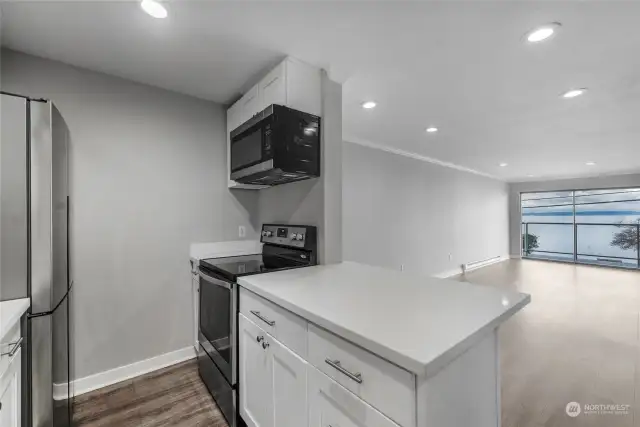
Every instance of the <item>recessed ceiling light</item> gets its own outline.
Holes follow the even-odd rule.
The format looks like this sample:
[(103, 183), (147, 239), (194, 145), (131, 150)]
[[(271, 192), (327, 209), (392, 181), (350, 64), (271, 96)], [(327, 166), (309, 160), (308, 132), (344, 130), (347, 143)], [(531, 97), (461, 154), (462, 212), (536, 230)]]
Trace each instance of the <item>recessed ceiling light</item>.
[(562, 94), (562, 97), (567, 98), (574, 98), (584, 94), (585, 93), (587, 89), (585, 88), (581, 88), (577, 89), (572, 89)]
[(526, 38), (528, 42), (535, 43), (548, 39), (554, 35), (556, 31), (562, 24), (556, 22), (548, 24), (535, 28), (526, 34)]
[(499, 165), (500, 167), (504, 167), (508, 166), (508, 163), (500, 163)]
[(594, 166), (597, 164), (594, 162), (590, 161), (585, 163), (587, 164), (585, 165), (590, 166)]
[(376, 107), (377, 103), (373, 101), (367, 101), (362, 103), (362, 107), (365, 109), (371, 109)]
[(438, 131), (438, 128), (436, 127), (428, 127), (427, 129), (426, 127), (426, 132), (430, 133), (434, 133)]
[(159, 19), (163, 19), (167, 17), (168, 13), (166, 8), (156, 0), (141, 0), (141, 7), (146, 13), (155, 18)]

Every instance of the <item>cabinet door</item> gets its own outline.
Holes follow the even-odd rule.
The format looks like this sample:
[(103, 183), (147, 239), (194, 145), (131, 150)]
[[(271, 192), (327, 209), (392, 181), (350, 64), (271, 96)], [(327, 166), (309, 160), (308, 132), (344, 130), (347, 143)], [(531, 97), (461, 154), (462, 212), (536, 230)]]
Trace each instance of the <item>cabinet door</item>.
[(267, 351), (266, 341), (267, 334), (240, 313), (238, 325), (240, 335), (239, 339), (240, 403), (240, 414), (248, 427), (274, 427), (273, 420), (272, 360)]
[(229, 133), (242, 124), (241, 112), (242, 104), (238, 101), (230, 107), (227, 111), (227, 138), (229, 135)]
[(260, 106), (259, 111), (273, 104), (283, 105), (287, 105), (286, 88), (286, 80), (285, 76), (286, 70), (286, 62), (283, 62), (266, 75), (259, 83), (260, 97)]
[(0, 378), (0, 427), (20, 427), (21, 423), (21, 349), (15, 355), (7, 370)]
[(303, 427), (308, 425), (307, 408), (307, 363), (277, 340), (267, 337), (269, 354), (272, 360), (273, 374), (273, 393), (274, 425), (278, 427)]
[(260, 108), (259, 85), (254, 85), (239, 101), (241, 110), (240, 115), (240, 124), (244, 123), (260, 111)]
[(308, 364), (308, 383), (309, 417), (308, 427), (399, 427), (395, 423), (324, 374)]

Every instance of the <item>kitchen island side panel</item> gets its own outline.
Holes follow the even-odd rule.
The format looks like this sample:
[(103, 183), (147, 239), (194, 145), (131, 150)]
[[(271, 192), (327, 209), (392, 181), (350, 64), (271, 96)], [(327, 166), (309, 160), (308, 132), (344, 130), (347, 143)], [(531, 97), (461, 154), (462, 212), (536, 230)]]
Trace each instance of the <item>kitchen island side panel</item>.
[(417, 427), (470, 427), (500, 427), (500, 388), (498, 327), (476, 344), (436, 374), (429, 378), (419, 377), (417, 385)]

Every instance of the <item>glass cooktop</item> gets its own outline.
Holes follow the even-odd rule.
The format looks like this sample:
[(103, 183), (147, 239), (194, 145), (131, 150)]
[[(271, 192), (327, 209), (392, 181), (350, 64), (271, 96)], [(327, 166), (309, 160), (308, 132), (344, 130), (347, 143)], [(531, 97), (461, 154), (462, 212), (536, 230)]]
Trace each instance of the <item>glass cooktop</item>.
[(238, 277), (255, 274), (264, 273), (286, 269), (302, 267), (309, 265), (309, 261), (303, 258), (299, 260), (289, 257), (270, 255), (256, 254), (252, 255), (200, 260), (200, 266), (205, 269), (217, 275), (221, 275), (229, 280), (235, 281)]

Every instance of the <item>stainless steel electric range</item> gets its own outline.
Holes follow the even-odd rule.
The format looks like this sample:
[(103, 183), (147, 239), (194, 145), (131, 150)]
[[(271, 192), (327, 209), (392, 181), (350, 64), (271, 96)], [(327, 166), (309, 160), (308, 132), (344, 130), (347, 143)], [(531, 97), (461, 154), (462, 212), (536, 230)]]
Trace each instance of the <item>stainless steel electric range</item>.
[(242, 425), (237, 409), (238, 387), (237, 339), (238, 297), (237, 277), (316, 265), (317, 261), (317, 236), (316, 227), (295, 225), (266, 224), (262, 226), (261, 239), (263, 246), (261, 254), (201, 260), (199, 264), (200, 290), (199, 313), (199, 341), (200, 345), (198, 357), (200, 375), (231, 427)]

